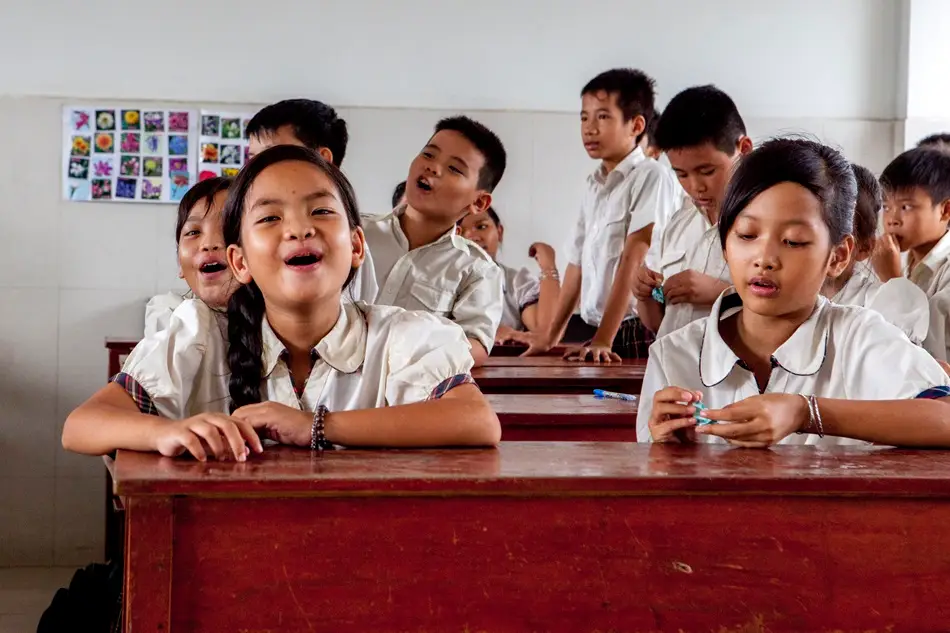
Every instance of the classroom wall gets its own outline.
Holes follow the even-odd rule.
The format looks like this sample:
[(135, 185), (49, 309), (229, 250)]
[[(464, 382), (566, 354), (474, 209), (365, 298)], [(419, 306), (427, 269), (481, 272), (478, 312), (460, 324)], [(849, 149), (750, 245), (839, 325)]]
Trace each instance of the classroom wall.
[[(64, 416), (106, 380), (105, 337), (135, 337), (141, 333), (144, 302), (153, 294), (181, 286), (176, 274), (173, 205), (64, 203), (60, 189), (61, 107), (77, 103), (119, 104), (121, 99), (156, 99), (155, 105), (197, 108), (225, 103), (237, 110), (284, 96), (315, 96), (340, 105), (353, 135), (345, 164), (366, 212), (386, 211), (390, 193), (439, 117), (464, 109), (495, 129), (509, 148), (509, 169), (497, 193), (497, 207), (508, 227), (504, 260), (527, 265), (526, 247), (536, 238), (563, 247), (575, 219), (585, 176), (594, 168), (580, 145), (576, 111), (580, 85), (597, 71), (618, 64), (640, 65), (656, 75), (662, 102), (687, 85), (713, 81), (735, 95), (755, 139), (786, 132), (810, 134), (842, 147), (850, 157), (880, 171), (892, 155), (898, 129), (895, 68), (897, 0), (654, 1), (526, 2), (343, 1), (195, 2), (172, 0), (144, 5), (94, 0), (77, 9), (67, 0), (49, 0), (0, 9), (0, 59), (30, 61), (0, 64), (0, 266), (0, 461), (0, 565), (85, 564), (102, 551), (103, 469), (98, 459), (68, 455), (58, 446)], [(694, 19), (674, 24), (675, 17), (688, 11)]]

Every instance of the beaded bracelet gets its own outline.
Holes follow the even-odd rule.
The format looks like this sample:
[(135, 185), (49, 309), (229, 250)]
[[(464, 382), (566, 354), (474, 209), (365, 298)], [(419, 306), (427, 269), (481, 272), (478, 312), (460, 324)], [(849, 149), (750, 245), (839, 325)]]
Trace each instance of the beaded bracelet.
[(333, 444), (327, 440), (325, 432), (325, 423), (329, 410), (325, 405), (319, 405), (314, 413), (311, 431), (311, 441), (310, 448), (314, 451), (318, 451), (321, 455), (326, 449), (333, 450)]
[(549, 269), (547, 270), (542, 270), (540, 276), (540, 280), (543, 281), (547, 279), (551, 279), (555, 281), (560, 281), (558, 269)]
[(798, 433), (800, 434), (808, 432), (817, 434), (820, 438), (824, 438), (823, 426), (816, 396), (814, 395), (807, 396), (803, 394), (798, 394), (805, 399), (809, 410), (809, 421)]

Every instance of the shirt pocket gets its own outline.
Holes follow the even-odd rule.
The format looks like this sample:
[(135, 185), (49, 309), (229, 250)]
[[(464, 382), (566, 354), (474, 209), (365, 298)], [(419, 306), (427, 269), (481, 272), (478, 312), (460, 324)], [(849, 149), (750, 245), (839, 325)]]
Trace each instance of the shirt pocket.
[(660, 264), (660, 272), (664, 279), (666, 279), (675, 274), (683, 271), (685, 267), (686, 254), (686, 250), (676, 250), (668, 249), (662, 253)]
[(418, 282), (415, 282), (410, 289), (410, 294), (422, 307), (421, 309), (431, 313), (445, 316), (452, 312), (454, 301), (454, 293), (450, 290), (439, 288)]

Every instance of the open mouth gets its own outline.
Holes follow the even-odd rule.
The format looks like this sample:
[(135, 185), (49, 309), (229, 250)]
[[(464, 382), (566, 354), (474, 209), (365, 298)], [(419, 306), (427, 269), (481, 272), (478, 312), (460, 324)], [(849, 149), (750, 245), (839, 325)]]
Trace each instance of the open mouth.
[(227, 267), (223, 262), (217, 261), (207, 262), (203, 264), (199, 268), (199, 273), (206, 274), (210, 275), (225, 271)]
[(418, 188), (426, 192), (431, 192), (433, 189), (432, 185), (427, 178), (423, 177), (418, 177), (416, 184)]
[(295, 254), (284, 261), (289, 266), (298, 269), (305, 269), (314, 266), (321, 261), (322, 258), (320, 254), (308, 251)]
[(755, 294), (761, 296), (773, 296), (778, 293), (779, 288), (778, 284), (772, 280), (764, 277), (755, 277), (749, 283), (749, 289)]

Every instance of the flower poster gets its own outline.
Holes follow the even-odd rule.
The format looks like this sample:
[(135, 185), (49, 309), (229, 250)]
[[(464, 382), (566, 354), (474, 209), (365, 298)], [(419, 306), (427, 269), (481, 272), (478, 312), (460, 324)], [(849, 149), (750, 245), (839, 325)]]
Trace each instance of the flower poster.
[(254, 113), (232, 113), (202, 110), (199, 125), (200, 133), (198, 151), (199, 170), (197, 179), (202, 180), (217, 176), (236, 176), (247, 160), (248, 146), (246, 127)]
[(75, 201), (178, 202), (196, 180), (196, 167), (193, 150), (197, 136), (197, 117), (194, 111), (161, 109), (134, 106), (120, 107), (94, 107), (79, 106), (63, 108), (63, 194), (65, 199)]

